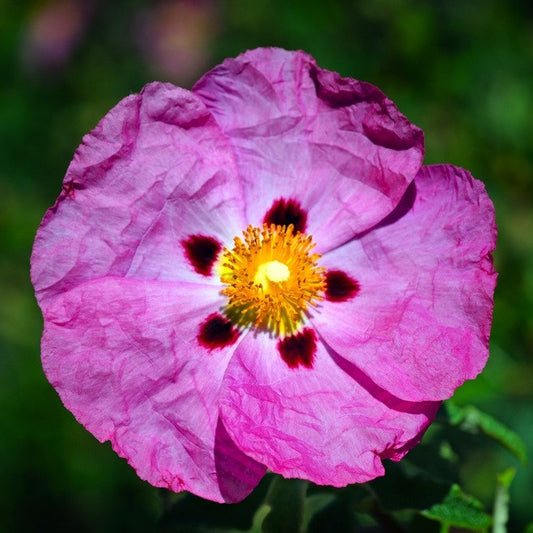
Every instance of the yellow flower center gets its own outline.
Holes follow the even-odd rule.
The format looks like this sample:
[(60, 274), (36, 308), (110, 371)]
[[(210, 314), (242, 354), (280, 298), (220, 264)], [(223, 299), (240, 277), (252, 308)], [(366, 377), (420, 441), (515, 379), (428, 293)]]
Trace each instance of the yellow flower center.
[(243, 233), (242, 238), (236, 236), (232, 250), (224, 248), (218, 267), (220, 279), (226, 286), (221, 292), (229, 298), (225, 311), (229, 319), (237, 325), (243, 327), (252, 326), (270, 331), (280, 336), (291, 335), (297, 331), (303, 321), (308, 308), (323, 298), (325, 269), (316, 264), (321, 255), (311, 252), (315, 245), (310, 235), (295, 232), (292, 224), (285, 226), (264, 224), (261, 228), (249, 226)]

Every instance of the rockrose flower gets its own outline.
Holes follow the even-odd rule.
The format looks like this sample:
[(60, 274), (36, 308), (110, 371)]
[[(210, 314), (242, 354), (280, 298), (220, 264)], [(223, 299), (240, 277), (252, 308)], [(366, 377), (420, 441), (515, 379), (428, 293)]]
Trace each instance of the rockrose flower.
[(321, 69), (306, 53), (260, 48), (226, 61), (205, 75), (190, 91), (163, 83), (150, 83), (138, 94), (123, 99), (84, 139), (68, 169), (58, 201), (46, 214), (37, 234), (32, 255), (32, 278), (44, 319), (42, 358), (45, 373), (70, 412), (101, 441), (107, 441), (151, 484), (177, 491), (187, 490), (210, 500), (232, 502), (246, 497), (268, 468), (282, 475), (337, 486), (366, 481), (383, 474), (382, 459), (398, 460), (420, 440), (442, 400), (450, 397), (457, 386), (479, 374), (487, 359), (495, 277), (491, 257), (496, 233), (492, 205), (481, 183), (464, 170), (447, 165), (422, 167), (423, 136), (376, 87)]

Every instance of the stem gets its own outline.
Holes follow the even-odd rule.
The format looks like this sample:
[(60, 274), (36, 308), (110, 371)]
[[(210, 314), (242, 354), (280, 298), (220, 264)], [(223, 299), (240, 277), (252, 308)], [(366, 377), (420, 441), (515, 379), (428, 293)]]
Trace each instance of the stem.
[(448, 523), (441, 523), (440, 533), (449, 533), (450, 529), (450, 524)]

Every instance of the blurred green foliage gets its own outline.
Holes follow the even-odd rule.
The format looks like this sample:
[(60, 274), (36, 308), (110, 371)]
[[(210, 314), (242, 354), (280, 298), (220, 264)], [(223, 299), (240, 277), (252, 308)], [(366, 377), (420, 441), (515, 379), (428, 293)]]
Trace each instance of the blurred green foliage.
[[(448, 162), (464, 167), (484, 181), (496, 207), (500, 235), (494, 262), (500, 275), (496, 296), (491, 359), (480, 378), (463, 386), (454, 397), (457, 404), (471, 403), (505, 423), (527, 442), (529, 457), (533, 457), (533, 138), (532, 102), (533, 88), (533, 4), (517, 0), (389, 0), (320, 2), (316, 0), (206, 0), (199, 3), (204, 11), (193, 16), (185, 8), (175, 16), (182, 38), (174, 51), (180, 68), (165, 69), (157, 61), (168, 43), (156, 34), (167, 30), (153, 22), (159, 3), (139, 0), (85, 1), (87, 10), (52, 23), (42, 15), (57, 1), (0, 1), (0, 327), (0, 531), (151, 531), (165, 508), (173, 504), (173, 495), (160, 493), (139, 479), (124, 461), (86, 432), (63, 407), (41, 371), (38, 346), (42, 323), (29, 280), (29, 257), (34, 235), (41, 218), (60, 191), (62, 177), (80, 139), (120, 99), (158, 77), (189, 87), (203, 71), (227, 57), (258, 46), (273, 45), (310, 52), (322, 67), (371, 82), (381, 88), (426, 135), (426, 163)], [(498, 474), (513, 466), (518, 470), (510, 488), (509, 531), (523, 531), (532, 516), (533, 475), (531, 466), (523, 466), (498, 444), (463, 435), (450, 454), (458, 454), (461, 487), (491, 509)], [(73, 19), (77, 24), (62, 58), (57, 59), (57, 43)], [(412, 452), (414, 460), (425, 452), (422, 446)], [(191, 68), (182, 58), (198, 57)]]

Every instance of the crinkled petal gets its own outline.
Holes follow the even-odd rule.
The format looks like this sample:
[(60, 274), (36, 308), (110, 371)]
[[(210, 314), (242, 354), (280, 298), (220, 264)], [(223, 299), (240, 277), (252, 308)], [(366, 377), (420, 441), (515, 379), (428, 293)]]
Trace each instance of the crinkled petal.
[(340, 244), (383, 219), (394, 208), (421, 165), (423, 154), (423, 136), (421, 131), (407, 120), (381, 91), (368, 83), (356, 81), (319, 68), (311, 57), (302, 52), (289, 52), (274, 48), (252, 50), (234, 59), (228, 59), (204, 76), (192, 89), (204, 101), (231, 142), (244, 188), (248, 222), (254, 225), (260, 224), (267, 209), (280, 197), (296, 198), (309, 213), (309, 231), (315, 238), (318, 251), (323, 252)]
[(404, 402), (383, 391), (351, 364), (341, 358), (319, 341), (313, 368), (290, 368), (280, 357), (276, 348), (276, 341), (265, 334), (248, 334), (238, 346), (226, 372), (221, 397), (221, 416), (231, 436), (244, 452), (282, 476), (304, 478), (319, 484), (342, 486), (350, 483), (367, 481), (383, 474), (382, 458), (398, 459), (416, 443), (435, 415), (439, 403), (414, 403)]
[(199, 346), (196, 337), (200, 321), (220, 305), (220, 297), (216, 291), (200, 285), (104, 278), (86, 283), (57, 297), (45, 312), (45, 327), (42, 343), (43, 366), (49, 380), (56, 389), (65, 405), (85, 427), (101, 441), (110, 440), (114, 450), (136, 469), (139, 476), (154, 485), (177, 491), (186, 490), (215, 501), (237, 501), (246, 496), (264, 474), (265, 468), (243, 454), (230, 439), (219, 419), (218, 398), (221, 381), (234, 347), (210, 352)]
[(169, 84), (153, 83), (146, 86), (140, 94), (127, 97), (111, 110), (91, 133), (85, 136), (65, 176), (63, 190), (55, 206), (47, 212), (36, 237), (32, 258), (32, 276), (38, 300), (42, 302), (84, 282), (104, 276), (133, 276), (144, 279), (194, 280), (197, 276), (185, 260), (179, 240), (191, 234), (205, 234), (229, 243), (244, 225), (242, 197), (230, 148), (210, 113), (200, 99), (192, 93)]
[(346, 359), (356, 365), (381, 387), (399, 397), (409, 401), (440, 400), (450, 397), (457, 386), (477, 375), (486, 364), (496, 278), (491, 253), (495, 247), (496, 233), (493, 207), (482, 183), (476, 180), (465, 170), (448, 165), (423, 167), (396, 212), (377, 227), (350, 243), (325, 255), (320, 262), (328, 268), (342, 269), (359, 282), (360, 290), (354, 298), (345, 302), (325, 302), (313, 318), (314, 325), (329, 345)]

